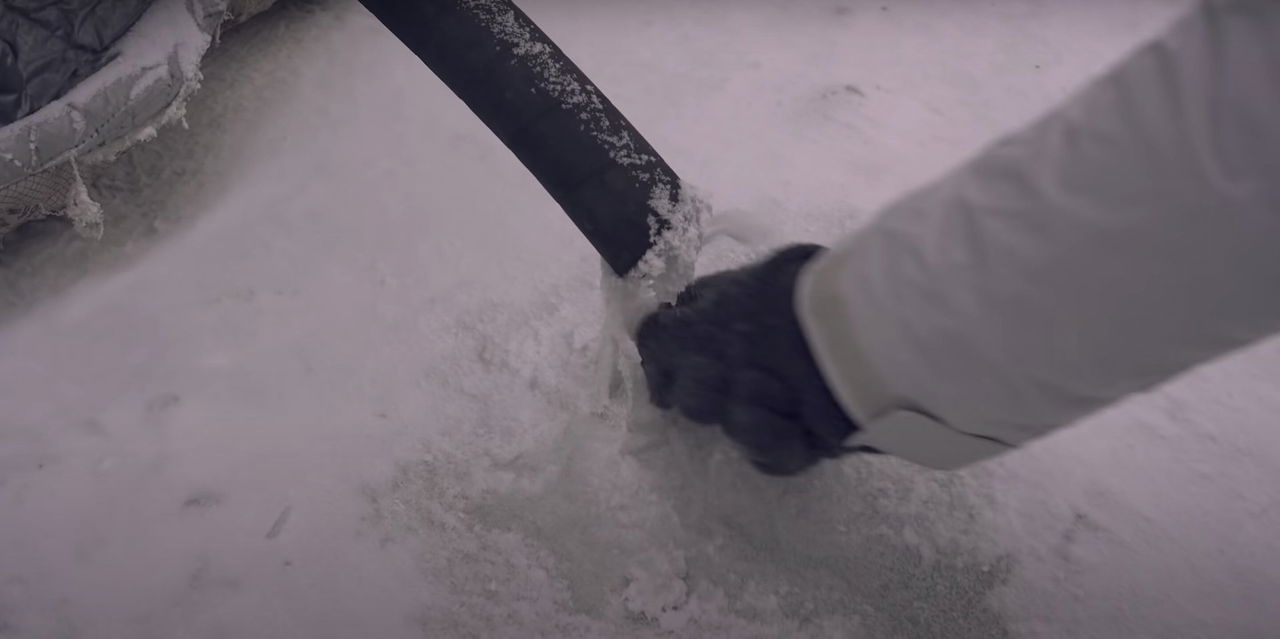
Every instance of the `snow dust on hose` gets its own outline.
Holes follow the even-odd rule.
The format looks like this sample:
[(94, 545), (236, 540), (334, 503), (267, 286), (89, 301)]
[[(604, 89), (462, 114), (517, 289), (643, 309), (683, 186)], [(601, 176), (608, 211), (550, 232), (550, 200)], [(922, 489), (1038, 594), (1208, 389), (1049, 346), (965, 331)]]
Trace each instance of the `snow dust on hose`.
[(360, 0), (363, 5), (445, 83), (518, 158), (550, 194), (617, 275), (661, 276), (665, 270), (691, 270), (689, 255), (696, 251), (701, 206), (657, 152), (574, 64), (518, 7), (508, 0)]

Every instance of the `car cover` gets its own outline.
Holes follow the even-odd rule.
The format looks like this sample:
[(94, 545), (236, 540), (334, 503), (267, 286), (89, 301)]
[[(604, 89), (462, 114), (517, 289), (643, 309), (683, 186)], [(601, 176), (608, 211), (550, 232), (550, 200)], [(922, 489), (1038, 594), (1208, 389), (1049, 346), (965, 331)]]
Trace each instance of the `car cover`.
[(133, 144), (153, 137), (159, 127), (182, 118), (186, 101), (199, 85), (201, 62), (217, 30), (236, 9), (226, 0), (0, 0), (0, 137), (0, 239), (26, 221), (59, 213), (71, 219), (79, 230), (94, 236), (100, 228), (101, 214), (81, 182), (78, 164), (110, 160)]
[(63, 95), (76, 84), (106, 64), (111, 54), (111, 47), (137, 20), (154, 0), (6, 0), (0, 7), (0, 126), (12, 123)]

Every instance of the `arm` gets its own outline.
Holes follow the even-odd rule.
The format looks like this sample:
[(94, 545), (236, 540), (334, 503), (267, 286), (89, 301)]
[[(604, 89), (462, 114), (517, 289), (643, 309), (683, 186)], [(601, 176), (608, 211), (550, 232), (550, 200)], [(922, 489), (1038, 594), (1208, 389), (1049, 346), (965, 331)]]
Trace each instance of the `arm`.
[(889, 207), (871, 224), (810, 264), (797, 284), (796, 309), (814, 357), (838, 401), (863, 429), (854, 439), (909, 460), (944, 468), (963, 466), (1065, 426), (1128, 395), (1152, 388), (1179, 373), (1280, 330), (1280, 2), (1212, 2), (1198, 6), (1169, 30), (1047, 117), (993, 146), (962, 168)]
[(794, 475), (823, 458), (869, 448), (937, 468), (957, 468), (999, 454), (1280, 329), (1280, 3), (1264, 0), (1201, 3), (1169, 30), (1042, 120), (999, 142), (955, 172), (899, 201), (833, 250), (794, 246), (750, 267), (700, 279), (676, 302), (643, 321), (636, 335), (653, 401), (701, 422), (718, 423), (763, 471)]

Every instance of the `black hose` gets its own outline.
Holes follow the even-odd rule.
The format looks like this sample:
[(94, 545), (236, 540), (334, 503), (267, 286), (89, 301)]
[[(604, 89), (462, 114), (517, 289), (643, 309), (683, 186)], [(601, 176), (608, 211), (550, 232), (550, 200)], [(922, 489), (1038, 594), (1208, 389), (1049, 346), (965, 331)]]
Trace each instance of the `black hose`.
[(678, 178), (655, 150), (574, 64), (518, 7), (508, 0), (360, 0), (362, 4), (444, 82), (482, 120), (541, 183), (618, 276), (627, 275), (650, 248), (655, 233), (670, 225), (654, 206), (673, 206), (680, 196)]

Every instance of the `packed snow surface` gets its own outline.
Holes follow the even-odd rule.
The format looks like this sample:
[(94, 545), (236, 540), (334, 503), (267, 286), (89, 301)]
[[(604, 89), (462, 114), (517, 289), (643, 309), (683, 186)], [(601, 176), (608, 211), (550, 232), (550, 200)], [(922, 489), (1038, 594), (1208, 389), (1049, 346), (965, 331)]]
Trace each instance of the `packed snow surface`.
[[(790, 481), (756, 475), (717, 433), (651, 410), (626, 329), (627, 284), (607, 276), (585, 240), (512, 156), (417, 60), (352, 1), (332, 0), (283, 7), (224, 35), (186, 112), (190, 130), (173, 127), (85, 176), (107, 219), (102, 240), (92, 243), (47, 222), (27, 227), (0, 256), (0, 637), (450, 637), (1257, 638), (1280, 628), (1280, 442), (1280, 343), (1266, 342), (1001, 459), (961, 473), (929, 472), (894, 459), (851, 457)], [(528, 0), (521, 4), (716, 209), (697, 268), (703, 272), (740, 264), (786, 241), (831, 241), (863, 224), (877, 209), (1041, 113), (1167, 23), (1183, 5), (1168, 2), (906, 1), (583, 2)]]

